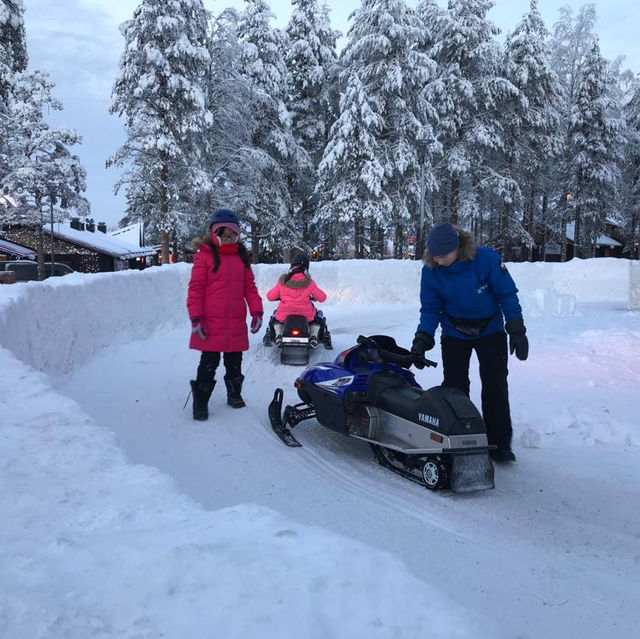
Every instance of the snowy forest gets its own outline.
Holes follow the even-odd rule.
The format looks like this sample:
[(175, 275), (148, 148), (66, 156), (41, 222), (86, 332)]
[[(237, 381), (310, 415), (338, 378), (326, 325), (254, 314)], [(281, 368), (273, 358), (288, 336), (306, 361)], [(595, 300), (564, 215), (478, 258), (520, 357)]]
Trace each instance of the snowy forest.
[[(280, 258), (283, 250), (294, 247), (331, 256), (348, 242), (354, 258), (404, 257), (421, 257), (425, 231), (436, 221), (449, 220), (473, 231), (477, 240), (500, 250), (506, 259), (545, 259), (545, 246), (561, 245), (561, 259), (566, 258), (567, 224), (572, 224), (575, 257), (591, 257), (608, 219), (624, 230), (624, 256), (637, 258), (640, 229), (640, 81), (620, 60), (606, 60), (599, 49), (595, 5), (585, 4), (577, 13), (564, 6), (551, 27), (544, 23), (535, 0), (512, 31), (502, 36), (488, 17), (491, 0), (449, 0), (446, 9), (435, 0), (422, 0), (413, 8), (401, 0), (364, 0), (351, 17), (346, 35), (331, 27), (329, 8), (319, 0), (294, 0), (286, 29), (272, 27), (273, 15), (266, 0), (246, 0), (244, 12), (228, 9), (211, 16), (200, 0), (143, 0), (122, 27), (123, 49), (110, 107), (126, 128), (125, 142), (105, 162), (120, 174), (116, 187), (127, 196), (121, 224), (143, 221), (150, 242), (162, 245), (162, 262), (168, 262), (170, 244), (179, 255), (192, 238), (203, 233), (213, 208), (231, 208), (239, 212), (255, 262)], [(49, 219), (88, 214), (85, 171), (74, 151), (82, 141), (72, 129), (55, 129), (45, 120), (49, 109), (62, 109), (46, 70), (29, 70), (22, 0), (0, 0), (0, 192), (18, 204), (0, 208), (0, 222), (41, 225)]]

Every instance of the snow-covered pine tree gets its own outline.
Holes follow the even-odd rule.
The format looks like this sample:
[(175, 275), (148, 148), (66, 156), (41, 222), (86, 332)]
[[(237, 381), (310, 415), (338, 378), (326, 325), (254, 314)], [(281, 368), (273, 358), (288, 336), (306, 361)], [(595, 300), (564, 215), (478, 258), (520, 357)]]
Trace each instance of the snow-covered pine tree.
[(624, 108), (625, 126), (627, 141), (625, 148), (624, 162), (623, 166), (624, 204), (622, 212), (622, 217), (624, 224), (625, 234), (627, 239), (623, 250), (623, 254), (633, 259), (640, 259), (640, 82), (637, 82), (631, 98)]
[(15, 197), (19, 204), (12, 214), (12, 218), (4, 222), (25, 224), (36, 228), (38, 237), (37, 248), (40, 280), (44, 277), (44, 255), (43, 224), (52, 217), (59, 220), (66, 216), (66, 209), (74, 208), (83, 214), (88, 213), (88, 202), (80, 195), (86, 188), (86, 174), (77, 156), (71, 154), (68, 148), (81, 142), (81, 138), (72, 129), (52, 128), (45, 120), (45, 113), (52, 109), (61, 110), (62, 106), (52, 95), (53, 84), (44, 71), (16, 73), (8, 98), (8, 111), (9, 121), (7, 143), (10, 161), (10, 170), (0, 181), (0, 189), (5, 188)]
[[(417, 224), (421, 163), (418, 140), (423, 140), (426, 149), (429, 145), (429, 132), (421, 117), (426, 110), (421, 103), (422, 90), (432, 76), (435, 66), (432, 60), (420, 47), (425, 34), (422, 23), (413, 9), (409, 8), (403, 0), (364, 0), (351, 17), (353, 21), (348, 33), (348, 41), (341, 58), (344, 77), (349, 78), (351, 91), (363, 93), (357, 100), (342, 100), (339, 120), (328, 146), (322, 164), (325, 174), (322, 180), (325, 184), (332, 171), (338, 183), (328, 184), (332, 192), (354, 189), (361, 180), (373, 180), (366, 190), (371, 194), (381, 193), (379, 203), (363, 202), (361, 214), (354, 219), (357, 232), (359, 219), (369, 224), (370, 255), (380, 257), (383, 249), (382, 231), (392, 233), (395, 257), (400, 257), (407, 231), (415, 232)], [(352, 117), (345, 109), (352, 109), (354, 104), (367, 106), (377, 117), (360, 121), (369, 127), (370, 147), (353, 168), (341, 165), (339, 153), (334, 152), (345, 134), (344, 121)], [(427, 172), (431, 173), (430, 156), (425, 152), (423, 159)], [(345, 184), (356, 177), (356, 185)], [(332, 205), (327, 198), (325, 208)]]
[(504, 165), (503, 173), (513, 179), (513, 193), (505, 193), (501, 224), (503, 245), (510, 246), (524, 244), (526, 251), (525, 257), (533, 258), (534, 228), (536, 220), (542, 223), (537, 227), (547, 238), (548, 186), (546, 178), (552, 162), (561, 153), (563, 140), (560, 128), (561, 91), (557, 77), (551, 68), (547, 30), (538, 9), (538, 0), (530, 0), (530, 10), (506, 39), (504, 61), (505, 77), (518, 89), (518, 93), (507, 106), (502, 115), (505, 142), (503, 155)]
[(550, 183), (555, 200), (553, 225), (557, 226), (561, 244), (561, 259), (565, 261), (567, 253), (567, 237), (565, 228), (572, 214), (570, 203), (573, 196), (567, 186), (572, 182), (571, 167), (573, 151), (571, 147), (569, 130), (579, 73), (596, 37), (594, 29), (597, 18), (594, 4), (588, 3), (583, 5), (576, 15), (568, 5), (559, 9), (559, 20), (555, 23), (551, 43), (551, 54), (552, 67), (558, 77), (562, 91), (561, 108), (561, 127), (563, 138), (563, 147), (562, 154), (551, 173)]
[(552, 57), (552, 66), (565, 92), (567, 99), (571, 102), (575, 93), (579, 74), (587, 56), (592, 47), (596, 37), (594, 30), (597, 19), (594, 3), (585, 3), (575, 16), (570, 6), (566, 5), (559, 9), (560, 17), (554, 26), (553, 37), (551, 41)]
[(133, 18), (122, 25), (121, 29), (125, 39), (125, 49), (120, 62), (120, 72), (113, 88), (111, 112), (126, 118), (127, 140), (108, 162), (127, 167), (116, 189), (127, 183), (127, 217), (135, 220), (134, 203), (140, 201), (134, 188), (144, 184), (144, 199), (151, 197), (148, 208), (153, 228), (160, 233), (162, 263), (169, 263), (169, 233), (180, 229), (194, 195), (209, 189), (206, 177), (199, 169), (203, 134), (211, 118), (206, 108), (202, 85), (209, 59), (206, 41), (208, 15), (201, 0), (142, 0), (134, 12)]
[(449, 0), (447, 11), (442, 16), (441, 24), (433, 50), (435, 59), (439, 66), (438, 79), (429, 88), (429, 101), (438, 109), (439, 119), (437, 134), (443, 148), (443, 159), (439, 179), (441, 183), (440, 191), (446, 204), (447, 216), (454, 223), (471, 224), (480, 235), (481, 212), (479, 201), (482, 195), (494, 206), (504, 192), (513, 192), (512, 181), (494, 169), (494, 155), (503, 149), (503, 134), (500, 123), (500, 110), (507, 101), (518, 94), (514, 86), (500, 74), (500, 49), (495, 39), (499, 31), (486, 16), (493, 4), (492, 0)]
[[(416, 259), (422, 260), (428, 231), (435, 219), (443, 219), (442, 204), (438, 191), (439, 187), (437, 162), (442, 157), (442, 145), (436, 138), (434, 129), (438, 119), (438, 110), (428, 97), (432, 96), (427, 85), (420, 94), (421, 116), (425, 129), (418, 141), (421, 165), (420, 186), (420, 214), (416, 235)], [(416, 47), (430, 58), (434, 59), (434, 45), (438, 41), (443, 24), (444, 10), (436, 0), (421, 0), (416, 7), (416, 13), (421, 24), (422, 36)], [(429, 83), (436, 82), (440, 69), (436, 63), (435, 71)], [(428, 157), (432, 166), (432, 171), (426, 171), (425, 161)]]
[(320, 7), (318, 0), (292, 0), (293, 11), (287, 26), (288, 49), (285, 57), (288, 73), (288, 106), (291, 116), (293, 134), (297, 143), (307, 152), (303, 159), (309, 161), (293, 168), (289, 179), (291, 200), (295, 208), (295, 217), (302, 221), (303, 229), (302, 240), (306, 243), (310, 241), (308, 225), (314, 214), (315, 203), (312, 197), (315, 184), (317, 169), (327, 142), (331, 126), (335, 120), (336, 112), (333, 96), (333, 86), (336, 81), (337, 60), (336, 41), (339, 34), (331, 29), (326, 7)]
[[(254, 156), (256, 152), (251, 148), (252, 136), (256, 126), (252, 107), (252, 87), (248, 79), (241, 74), (240, 67), (242, 46), (238, 38), (239, 13), (233, 9), (226, 9), (211, 23), (209, 41), (210, 64), (204, 79), (205, 103), (211, 114), (211, 120), (205, 136), (202, 161), (202, 167), (209, 177), (210, 190), (204, 193), (200, 208), (209, 211), (216, 208), (238, 208), (237, 204), (244, 201), (248, 193), (253, 191), (253, 171), (249, 168), (255, 163)], [(196, 221), (194, 231), (204, 223), (201, 219)]]
[(387, 181), (384, 168), (379, 159), (378, 141), (384, 126), (384, 120), (370, 104), (364, 87), (356, 68), (352, 69), (339, 104), (340, 116), (330, 130), (330, 138), (319, 167), (318, 182), (316, 188), (320, 201), (315, 220), (323, 229), (325, 239), (333, 244), (337, 238), (337, 233), (343, 229), (353, 228), (355, 256), (362, 259), (366, 253), (364, 243), (364, 222), (371, 219), (383, 221), (390, 216), (393, 204), (384, 189)]
[[(28, 60), (24, 22), (24, 11), (23, 0), (0, 0), (0, 73), (14, 73), (26, 70)], [(0, 97), (3, 93), (0, 75)]]
[(597, 38), (578, 73), (569, 132), (572, 153), (570, 185), (572, 196), (570, 203), (574, 225), (574, 257), (594, 257), (597, 236), (603, 231), (605, 218), (615, 211), (615, 198), (619, 175), (619, 163), (622, 146), (621, 123), (614, 115), (619, 109), (612, 99), (611, 75), (606, 61), (602, 58)]
[(0, 179), (9, 171), (7, 143), (9, 119), (8, 112), (8, 102), (13, 76), (17, 72), (25, 71), (27, 66), (27, 54), (24, 23), (24, 9), (22, 0), (0, 0)]
[(256, 125), (252, 135), (252, 146), (255, 151), (249, 169), (253, 170), (253, 192), (247, 193), (241, 204), (242, 208), (251, 224), (253, 259), (257, 261), (260, 238), (270, 238), (299, 245), (302, 230), (291, 217), (291, 203), (287, 181), (290, 169), (301, 161), (299, 153), (305, 153), (296, 143), (292, 132), (290, 115), (286, 106), (287, 94), (287, 72), (282, 49), (283, 36), (269, 25), (273, 15), (265, 0), (245, 0), (247, 6), (239, 25), (239, 36), (243, 45), (240, 62), (241, 73), (250, 83), (252, 95), (251, 108)]

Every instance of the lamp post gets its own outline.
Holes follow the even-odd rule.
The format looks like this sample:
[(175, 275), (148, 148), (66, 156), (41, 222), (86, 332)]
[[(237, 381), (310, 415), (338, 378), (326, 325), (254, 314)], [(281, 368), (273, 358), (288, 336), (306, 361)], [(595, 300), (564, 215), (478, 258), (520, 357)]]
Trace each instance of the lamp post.
[(53, 277), (55, 268), (54, 239), (54, 208), (55, 196), (52, 189), (49, 193), (50, 209), (50, 222), (51, 244), (51, 274)]
[(420, 182), (419, 205), (419, 226), (416, 240), (416, 259), (421, 259), (424, 252), (424, 230), (426, 203), (425, 168), (425, 157), (427, 144), (427, 140), (416, 140), (420, 157)]

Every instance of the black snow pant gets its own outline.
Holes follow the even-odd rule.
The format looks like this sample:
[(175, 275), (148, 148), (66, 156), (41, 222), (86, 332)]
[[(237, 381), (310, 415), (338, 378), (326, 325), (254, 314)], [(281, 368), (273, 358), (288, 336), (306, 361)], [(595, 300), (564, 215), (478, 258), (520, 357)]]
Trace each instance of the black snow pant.
[(470, 390), (469, 369), (471, 353), (475, 350), (478, 360), (482, 389), (481, 394), (482, 412), (487, 431), (489, 444), (504, 449), (510, 448), (512, 436), (512, 428), (509, 403), (507, 377), (508, 373), (507, 362), (507, 337), (505, 332), (499, 332), (475, 339), (460, 339), (443, 335), (441, 342), (444, 377), (443, 386), (458, 388), (468, 395)]
[[(213, 383), (215, 379), (215, 373), (220, 362), (221, 356), (221, 352), (206, 351), (202, 351), (200, 361), (197, 371), (197, 376), (196, 381), (201, 382)], [(242, 352), (226, 352), (222, 354), (227, 376), (231, 379), (235, 379), (241, 376), (242, 370)]]

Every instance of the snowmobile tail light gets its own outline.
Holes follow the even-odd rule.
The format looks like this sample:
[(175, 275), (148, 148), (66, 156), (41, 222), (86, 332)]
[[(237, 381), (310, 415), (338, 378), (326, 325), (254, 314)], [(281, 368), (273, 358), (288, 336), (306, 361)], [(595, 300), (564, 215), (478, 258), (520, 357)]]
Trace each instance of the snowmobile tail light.
[(443, 437), (443, 436), (433, 432), (430, 434), (430, 438), (435, 441), (439, 443), (442, 443), (444, 438)]
[(300, 331), (296, 329), (293, 329), (291, 332), (292, 335), (294, 336), (298, 336), (300, 335)]

